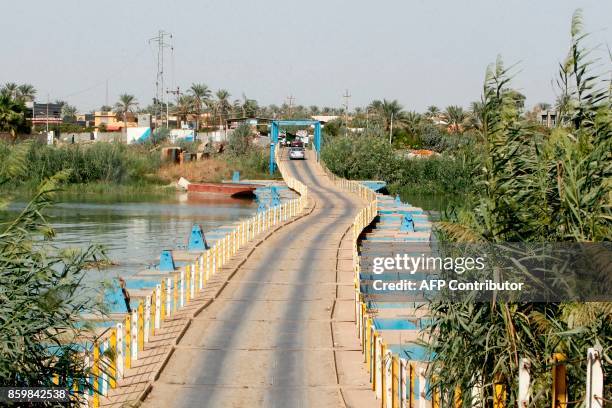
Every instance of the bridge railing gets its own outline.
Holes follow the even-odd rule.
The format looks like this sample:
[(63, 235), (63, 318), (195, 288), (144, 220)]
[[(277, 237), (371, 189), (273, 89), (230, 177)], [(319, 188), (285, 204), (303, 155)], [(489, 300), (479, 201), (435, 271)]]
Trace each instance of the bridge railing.
[[(107, 396), (110, 390), (119, 386), (118, 382), (124, 378), (126, 371), (134, 366), (134, 362), (141, 358), (151, 339), (163, 329), (165, 321), (173, 318), (206, 288), (208, 283), (232, 258), (238, 251), (255, 238), (278, 225), (300, 214), (307, 205), (308, 189), (304, 184), (287, 175), (285, 179), (287, 186), (297, 192), (300, 196), (280, 205), (269, 208), (241, 222), (231, 231), (215, 242), (210, 249), (194, 254), (195, 260), (164, 277), (131, 313), (126, 313), (121, 320), (94, 339), (85, 356), (86, 364), (90, 365), (91, 378), (86, 384), (75, 384), (75, 391), (80, 387), (82, 393), (85, 389), (86, 406), (95, 407), (100, 406), (100, 395)], [(281, 174), (288, 174), (285, 163), (278, 161)]]
[[(333, 183), (342, 189), (357, 194), (366, 201), (366, 205), (359, 211), (352, 225), (353, 235), (353, 259), (355, 290), (355, 317), (357, 333), (362, 347), (364, 362), (369, 373), (372, 387), (383, 408), (409, 407), (430, 408), (439, 408), (443, 406), (462, 407), (462, 393), (478, 398), (483, 387), (468, 390), (454, 390), (453, 401), (442, 401), (441, 391), (434, 389), (429, 392), (428, 362), (407, 360), (393, 353), (385, 342), (380, 331), (376, 330), (372, 316), (369, 312), (360, 292), (360, 258), (358, 250), (358, 239), (362, 232), (372, 223), (378, 212), (376, 193), (359, 182), (344, 179), (333, 174), (321, 163), (326, 174)], [(585, 405), (590, 408), (601, 408), (605, 407), (604, 390), (604, 378), (602, 366), (603, 352), (598, 348), (589, 348), (585, 359), (587, 368)], [(553, 382), (551, 395), (555, 407), (568, 405), (568, 389), (566, 377), (565, 357), (561, 354), (556, 354), (551, 358), (555, 363), (552, 369)], [(529, 406), (531, 397), (530, 361), (524, 357), (520, 362), (517, 382), (518, 388), (519, 406)], [(496, 408), (505, 408), (507, 391), (502, 384), (493, 384), (493, 394)], [(479, 406), (475, 399), (473, 406)], [(431, 400), (426, 399), (430, 392)]]

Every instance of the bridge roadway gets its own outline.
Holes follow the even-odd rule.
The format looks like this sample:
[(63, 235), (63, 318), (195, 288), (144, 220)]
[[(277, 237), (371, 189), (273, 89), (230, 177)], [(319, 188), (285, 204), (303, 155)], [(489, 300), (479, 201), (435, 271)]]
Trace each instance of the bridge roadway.
[[(354, 349), (353, 361), (344, 365), (346, 373), (338, 373), (338, 356), (334, 356), (334, 341), (339, 342), (338, 337), (355, 339), (354, 322), (335, 329), (330, 325), (332, 310), (342, 310), (349, 321), (352, 317), (352, 283), (349, 270), (344, 275), (344, 285), (338, 285), (336, 272), (338, 248), (362, 203), (357, 196), (343, 192), (334, 186), (311, 155), (304, 161), (286, 161), (291, 175), (308, 186), (311, 213), (279, 230), (257, 247), (217, 299), (194, 320), (144, 403), (148, 407), (341, 407), (347, 405), (338, 385), (338, 380), (348, 379), (361, 394), (351, 406), (360, 405), (372, 398), (373, 393), (367, 389), (367, 378), (358, 380), (359, 386), (350, 377), (356, 375), (354, 367), (360, 367), (361, 353)], [(343, 293), (343, 307), (336, 306), (339, 293)], [(333, 339), (332, 330), (338, 331)]]

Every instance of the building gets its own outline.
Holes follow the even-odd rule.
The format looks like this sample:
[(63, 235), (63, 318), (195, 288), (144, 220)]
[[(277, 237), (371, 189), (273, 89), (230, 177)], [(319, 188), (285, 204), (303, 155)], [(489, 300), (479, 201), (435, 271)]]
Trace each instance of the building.
[(556, 111), (542, 111), (538, 114), (540, 119), (540, 124), (549, 128), (555, 127), (557, 123), (557, 117), (558, 115)]
[[(126, 127), (123, 121), (117, 119), (117, 113), (110, 111), (96, 111), (94, 114), (94, 127), (98, 128), (101, 127), (105, 127), (109, 131), (119, 131)], [(127, 118), (127, 127), (137, 127), (137, 120), (134, 114), (128, 111)]]
[(54, 103), (39, 103), (30, 101), (25, 103), (28, 110), (27, 119), (34, 125), (42, 125), (51, 124), (55, 125), (63, 123), (62, 116), (62, 104)]
[(315, 115), (310, 117), (313, 119), (322, 123), (326, 123), (340, 118), (342, 117), (338, 115)]
[(95, 115), (91, 113), (84, 113), (82, 114), (77, 114), (76, 117), (76, 124), (80, 126), (87, 127), (95, 126), (94, 125), (95, 119)]

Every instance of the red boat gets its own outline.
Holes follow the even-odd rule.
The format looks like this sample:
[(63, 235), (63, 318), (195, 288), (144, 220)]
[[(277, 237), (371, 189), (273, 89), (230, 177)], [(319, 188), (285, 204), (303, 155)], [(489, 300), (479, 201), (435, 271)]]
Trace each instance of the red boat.
[(262, 186), (257, 184), (235, 183), (190, 183), (187, 187), (187, 192), (205, 193), (211, 195), (221, 196), (238, 197), (252, 196), (256, 188), (260, 187)]

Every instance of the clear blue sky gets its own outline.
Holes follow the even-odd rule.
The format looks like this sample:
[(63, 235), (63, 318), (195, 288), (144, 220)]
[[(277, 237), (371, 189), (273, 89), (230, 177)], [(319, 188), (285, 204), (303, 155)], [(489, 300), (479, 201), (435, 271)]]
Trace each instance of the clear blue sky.
[(193, 82), (204, 82), (214, 89), (227, 88), (235, 99), (244, 93), (262, 104), (282, 104), (291, 93), (297, 104), (340, 106), (345, 88), (352, 94), (351, 106), (364, 105), (373, 99), (398, 99), (406, 108), (421, 111), (432, 104), (442, 107), (451, 104), (465, 105), (479, 97), (485, 68), (500, 53), (507, 63), (520, 63), (514, 86), (526, 94), (528, 106), (543, 101), (553, 102), (555, 93), (551, 81), (556, 75), (558, 64), (568, 50), (570, 19), (575, 8), (583, 7), (586, 31), (592, 32), (591, 43), (602, 46), (601, 55), (606, 56), (605, 45), (612, 45), (612, 1), (445, 0), (348, 1), (330, 0), (291, 1), (285, 0), (185, 0), (181, 1), (129, 0), (4, 1), (0, 29), (0, 82), (31, 82), (39, 91), (39, 100), (64, 99), (84, 111), (99, 107), (105, 102), (105, 81), (109, 79), (109, 102), (113, 103), (120, 93), (134, 93), (142, 105), (148, 105), (154, 95), (155, 68), (154, 49), (147, 42), (160, 28), (174, 33), (174, 60), (166, 65), (168, 82), (185, 88)]

